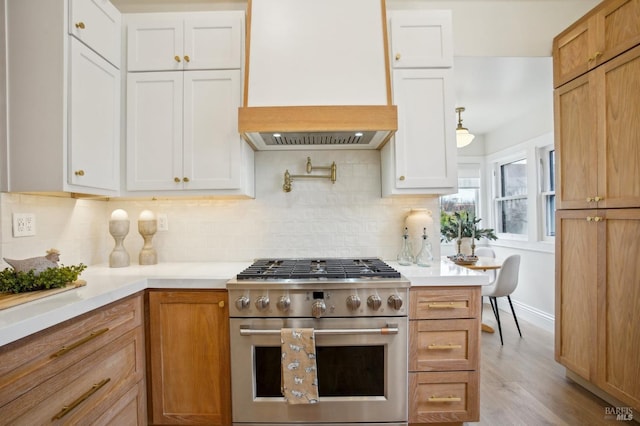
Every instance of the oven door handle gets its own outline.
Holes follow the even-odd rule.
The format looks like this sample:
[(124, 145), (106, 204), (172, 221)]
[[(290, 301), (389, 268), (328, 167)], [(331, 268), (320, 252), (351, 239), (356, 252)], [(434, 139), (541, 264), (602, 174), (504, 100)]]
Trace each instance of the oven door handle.
[[(358, 328), (336, 329), (314, 329), (314, 335), (373, 335), (371, 334), (387, 335), (398, 334), (399, 330), (398, 326), (395, 324), (389, 324), (385, 327), (379, 328)], [(240, 331), (240, 335), (244, 336), (263, 335), (281, 335), (281, 329), (252, 329), (245, 326), (241, 326)]]

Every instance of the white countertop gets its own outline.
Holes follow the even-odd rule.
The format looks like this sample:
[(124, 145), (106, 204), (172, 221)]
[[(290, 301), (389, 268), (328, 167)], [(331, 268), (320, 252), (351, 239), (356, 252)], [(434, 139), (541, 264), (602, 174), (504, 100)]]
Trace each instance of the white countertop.
[[(60, 293), (0, 311), (0, 346), (7, 344), (148, 288), (197, 289), (225, 289), (227, 281), (241, 271), (250, 266), (251, 262), (208, 262), (204, 263), (170, 263), (154, 265), (133, 265), (122, 268), (110, 268), (106, 265), (90, 266), (79, 277), (87, 282), (86, 286)], [(487, 275), (464, 268), (444, 260), (432, 267), (402, 266), (394, 261), (386, 261), (412, 282), (412, 286), (452, 286), (485, 285), (490, 282)]]

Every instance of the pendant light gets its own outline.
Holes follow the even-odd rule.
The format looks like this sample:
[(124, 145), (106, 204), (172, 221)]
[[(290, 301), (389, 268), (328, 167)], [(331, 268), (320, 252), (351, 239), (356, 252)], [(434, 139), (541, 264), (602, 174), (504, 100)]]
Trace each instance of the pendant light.
[(466, 146), (470, 144), (476, 135), (469, 133), (468, 129), (463, 127), (462, 124), (461, 112), (465, 111), (465, 107), (459, 107), (455, 109), (458, 114), (458, 122), (456, 130), (456, 136), (457, 148), (461, 148)]

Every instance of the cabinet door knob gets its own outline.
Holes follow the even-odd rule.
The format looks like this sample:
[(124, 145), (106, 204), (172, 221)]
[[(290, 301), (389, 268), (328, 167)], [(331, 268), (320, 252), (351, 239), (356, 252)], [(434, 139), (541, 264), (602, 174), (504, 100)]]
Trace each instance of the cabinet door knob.
[(400, 176), (399, 179), (400, 181), (404, 181), (405, 180), (405, 176), (403, 175), (404, 176)]
[(176, 62), (180, 63), (181, 61), (180, 57), (179, 57), (177, 54), (174, 58)]
[(186, 183), (190, 181), (188, 177), (184, 177), (183, 179), (183, 183), (184, 182)]
[(85, 24), (83, 22), (79, 22), (75, 24), (75, 27), (79, 29), (85, 29)]
[(398, 52), (395, 56), (395, 60), (397, 61), (401, 59), (401, 54), (399, 53)]
[(181, 181), (179, 177), (174, 177), (174, 182), (178, 183), (182, 182)]
[(592, 219), (596, 222), (599, 222), (604, 220), (604, 218), (602, 217), (596, 216)]
[(598, 202), (604, 200), (604, 197), (601, 197), (597, 196), (593, 198), (593, 201)]
[(587, 216), (586, 219), (586, 221), (590, 222), (593, 221), (594, 218), (590, 216)]
[(597, 58), (601, 56), (602, 54), (602, 52), (598, 51), (596, 51), (593, 55), (588, 58), (588, 62), (591, 62), (597, 60)]
[(185, 55), (184, 58), (185, 62), (190, 62), (190, 57), (187, 55)]
[(225, 301), (220, 301), (219, 300), (218, 305), (220, 308), (224, 308), (225, 306)]
[(84, 176), (85, 174), (84, 170), (78, 170), (73, 173), (77, 176)]

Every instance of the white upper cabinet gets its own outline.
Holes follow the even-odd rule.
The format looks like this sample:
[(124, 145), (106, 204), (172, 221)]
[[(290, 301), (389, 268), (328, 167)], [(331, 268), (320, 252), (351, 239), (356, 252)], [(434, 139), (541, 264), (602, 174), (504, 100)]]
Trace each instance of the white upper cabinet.
[(119, 70), (76, 40), (71, 40), (71, 48), (69, 119), (69, 180), (72, 184), (118, 191), (120, 170), (119, 152), (120, 138), (120, 86), (121, 76)]
[(393, 100), (398, 109), (398, 129), (393, 137), (381, 150), (382, 196), (407, 195), (433, 195), (453, 193), (457, 191), (457, 151), (455, 139), (455, 113), (451, 48), (451, 16), (449, 11), (401, 11), (391, 13), (391, 43), (395, 55), (400, 54), (393, 72)]
[[(120, 35), (119, 18), (95, 21), (91, 16), (112, 8), (106, 1), (69, 0), (69, 15), (64, 2), (47, 0), (6, 0), (7, 74), (7, 116), (8, 162), (10, 166), (7, 190), (14, 192), (37, 192), (117, 196), (120, 189), (120, 108), (121, 74), (114, 65), (120, 55), (119, 43), (115, 55), (112, 46), (103, 48), (94, 40), (113, 41), (114, 34)], [(83, 23), (87, 32), (77, 36), (69, 34), (76, 23)], [(71, 16), (77, 13), (83, 16), (72, 25)], [(116, 31), (111, 26), (106, 20), (116, 26)]]
[(128, 71), (192, 70), (213, 69), (240, 69), (242, 62), (242, 48), (243, 14), (235, 12), (199, 12), (191, 14), (161, 13), (135, 14), (127, 15), (127, 45)]
[(391, 60), (394, 68), (453, 67), (453, 44), (451, 11), (444, 10), (415, 11), (393, 11), (391, 19)]
[(121, 49), (121, 13), (107, 0), (69, 0), (69, 10), (70, 18), (68, 24), (68, 31), (79, 40), (106, 59), (108, 61), (118, 68), (120, 67)]

